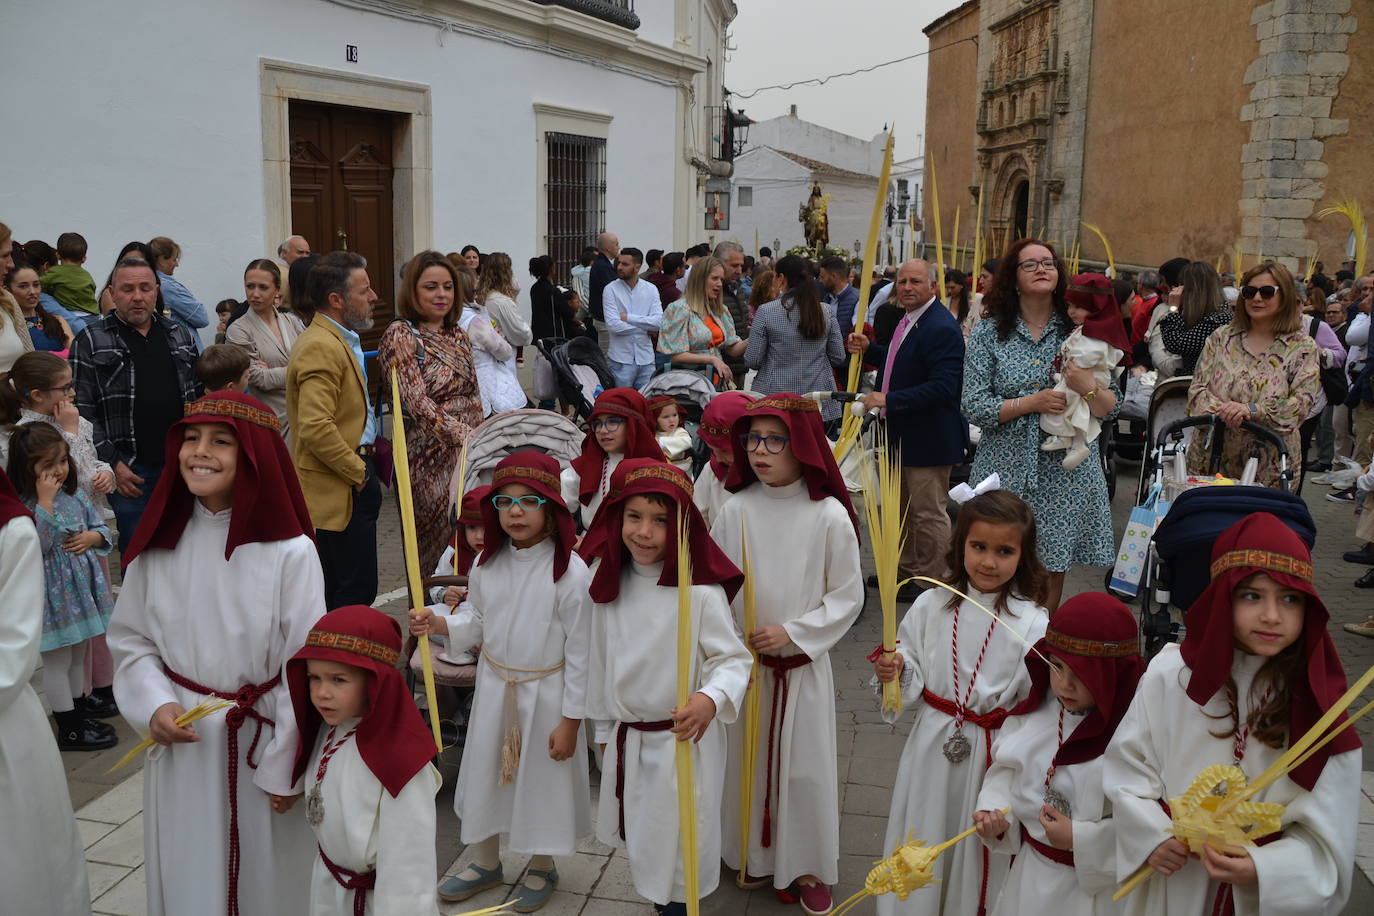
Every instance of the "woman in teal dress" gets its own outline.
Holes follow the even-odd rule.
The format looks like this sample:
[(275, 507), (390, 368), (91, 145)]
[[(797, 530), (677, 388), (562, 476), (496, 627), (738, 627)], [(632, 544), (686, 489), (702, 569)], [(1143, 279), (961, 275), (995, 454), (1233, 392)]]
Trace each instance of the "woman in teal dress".
[(1053, 391), (1054, 371), (1063, 371), (1069, 386), (1089, 400), (1090, 410), (1107, 426), (1118, 412), (1119, 393), (1115, 388), (1098, 390), (1089, 370), (1055, 366), (1059, 350), (1072, 328), (1063, 298), (1069, 281), (1052, 247), (1033, 238), (1015, 242), (1000, 261), (993, 286), (983, 300), (987, 319), (976, 324), (967, 342), (962, 409), (967, 420), (983, 432), (969, 479), (974, 485), (996, 471), (1003, 486), (1027, 501), (1037, 518), (1039, 556), (1051, 575), (1050, 611), (1056, 610), (1062, 595), (1064, 575), (1073, 563), (1107, 567), (1113, 562), (1115, 551), (1109, 498), (1096, 440), (1090, 444), (1090, 456), (1070, 472), (1062, 469), (1059, 452), (1041, 451), (1040, 413), (1062, 414), (1067, 407), (1063, 393)]

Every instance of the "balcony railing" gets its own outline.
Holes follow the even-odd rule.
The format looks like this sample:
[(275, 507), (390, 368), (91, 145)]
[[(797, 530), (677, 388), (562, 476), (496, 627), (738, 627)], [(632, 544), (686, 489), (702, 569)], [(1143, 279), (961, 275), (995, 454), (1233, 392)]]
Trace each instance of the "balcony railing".
[(640, 26), (640, 20), (634, 10), (634, 0), (532, 0), (541, 5), (556, 5), (579, 12), (628, 29), (635, 30)]

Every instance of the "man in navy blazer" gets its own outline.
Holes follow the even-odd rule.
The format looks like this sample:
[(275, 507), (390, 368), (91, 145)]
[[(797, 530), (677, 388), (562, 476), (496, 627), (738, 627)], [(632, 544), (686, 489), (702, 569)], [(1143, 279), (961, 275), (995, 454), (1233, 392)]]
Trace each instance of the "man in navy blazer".
[[(922, 259), (902, 263), (890, 297), (905, 311), (887, 347), (859, 333), (850, 334), (846, 345), (851, 352), (867, 352), (866, 361), (884, 367), (880, 390), (863, 396), (865, 408), (883, 407), (890, 447), (899, 450), (902, 468), (901, 483), (907, 506), (907, 532), (899, 566), (902, 579), (916, 574), (938, 578), (947, 575), (946, 558), (952, 530), (946, 510), (951, 467), (963, 459), (967, 428), (959, 408), (962, 392), (965, 346), (959, 322), (936, 296), (936, 266)], [(903, 600), (915, 597), (919, 589), (903, 588)]]

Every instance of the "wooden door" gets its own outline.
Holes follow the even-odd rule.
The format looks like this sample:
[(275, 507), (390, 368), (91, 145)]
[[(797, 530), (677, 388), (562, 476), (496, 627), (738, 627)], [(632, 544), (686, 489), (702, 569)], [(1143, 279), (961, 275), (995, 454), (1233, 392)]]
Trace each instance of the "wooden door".
[(289, 107), (292, 232), (304, 236), (317, 254), (337, 250), (353, 250), (366, 258), (369, 278), (379, 298), (374, 312), (374, 328), (362, 335), (365, 349), (375, 349), (378, 338), (394, 315), (393, 302), (398, 280), (395, 274), (393, 234), (392, 165), (394, 116), (384, 112), (293, 101)]

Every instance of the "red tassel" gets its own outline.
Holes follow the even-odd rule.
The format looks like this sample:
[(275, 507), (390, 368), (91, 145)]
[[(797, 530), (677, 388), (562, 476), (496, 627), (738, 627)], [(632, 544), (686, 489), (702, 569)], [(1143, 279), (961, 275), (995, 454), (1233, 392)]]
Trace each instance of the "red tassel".
[(761, 844), (763, 848), (771, 848), (771, 815), (766, 806), (763, 814), (761, 834)]

